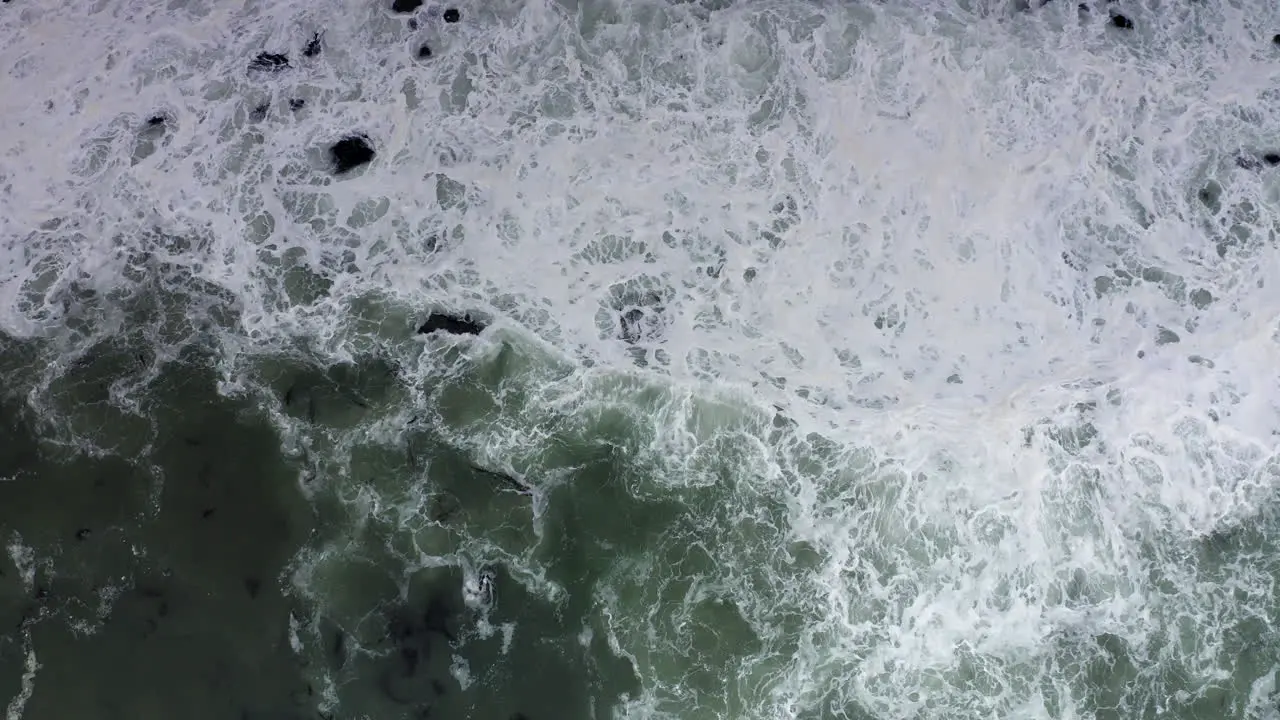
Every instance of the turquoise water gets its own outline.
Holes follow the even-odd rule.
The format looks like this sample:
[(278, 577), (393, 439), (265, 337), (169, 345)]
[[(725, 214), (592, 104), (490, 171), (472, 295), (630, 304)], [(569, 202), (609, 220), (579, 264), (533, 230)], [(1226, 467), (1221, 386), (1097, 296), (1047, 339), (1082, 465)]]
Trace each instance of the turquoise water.
[[(1118, 2), (1106, 8), (1006, 3), (504, 2), (411, 9), (348, 2), (55, 6), (16, 1), (0, 6), (0, 62), (12, 90), (0, 103), (0, 423), (0, 689), (8, 718), (369, 718), (582, 719), (1275, 718), (1280, 397), (1276, 292), (1280, 129), (1274, 87), (1280, 79), (1280, 10), (1267, 3)], [(369, 139), (373, 162), (335, 175), (326, 148), (351, 133)], [(431, 312), (465, 314), (486, 328), (479, 335), (416, 332)], [(259, 52), (288, 55), (275, 71), (248, 68)]]

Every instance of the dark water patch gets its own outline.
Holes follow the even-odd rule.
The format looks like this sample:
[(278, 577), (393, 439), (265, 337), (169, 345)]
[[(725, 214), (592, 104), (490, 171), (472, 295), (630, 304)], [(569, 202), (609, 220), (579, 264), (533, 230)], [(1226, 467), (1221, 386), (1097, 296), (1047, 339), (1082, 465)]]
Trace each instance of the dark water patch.
[(601, 449), (595, 458), (584, 457), (570, 481), (556, 488), (549, 500), (542, 538), (535, 554), (551, 579), (570, 590), (561, 610), (566, 622), (571, 625), (583, 622), (589, 615), (595, 591), (610, 567), (618, 562), (645, 556), (654, 551), (662, 534), (679, 530), (688, 510), (675, 500), (638, 497), (622, 480), (628, 476), (617, 453)]
[(2, 497), (5, 484), (15, 483), (34, 467), (40, 458), (38, 444), (32, 428), (34, 423), (26, 408), (17, 402), (0, 397), (0, 435), (5, 439), (0, 445), (0, 494)]
[[(368, 616), (381, 618), (378, 631), (362, 652), (352, 653), (347, 645), (352, 634), (339, 629), (327, 619), (330, 657), (340, 644), (344, 656), (339, 691), (343, 715), (378, 717), (507, 717), (517, 714), (568, 719), (607, 718), (622, 695), (639, 691), (638, 682), (628, 662), (612, 655), (602, 636), (583, 649), (579, 636), (583, 625), (564, 616), (558, 606), (526, 590), (519, 580), (499, 566), (486, 571), (499, 590), (487, 615), (465, 603), (463, 597), (464, 573), (455, 566), (416, 571), (395, 596), (385, 597)], [(463, 687), (452, 670), (460, 659), (466, 664), (469, 683)], [(506, 626), (513, 631), (508, 635), (481, 629)]]
[[(442, 708), (457, 708), (461, 716), (502, 718), (517, 714), (532, 718), (568, 718), (611, 717), (621, 697), (638, 695), (641, 685), (629, 661), (613, 654), (608, 646), (603, 626), (564, 615), (564, 610), (529, 591), (502, 567), (494, 569), (494, 582), (498, 589), (495, 605), (487, 620), (494, 625), (515, 624), (511, 645), (504, 649), (502, 633), (471, 641), (467, 653), (473, 669), (481, 670), (480, 685), (502, 689), (496, 693), (459, 693), (441, 699)], [(585, 627), (594, 631), (590, 642), (584, 648), (579, 635)]]
[(155, 359), (154, 351), (139, 340), (121, 334), (93, 343), (73, 358), (68, 358), (50, 381), (43, 397), (48, 409), (58, 417), (58, 422), (46, 424), (42, 429), (50, 439), (54, 438), (71, 447), (92, 446), (102, 451), (129, 457), (141, 453), (150, 439), (151, 424), (122, 401), (124, 395), (145, 382)]
[(287, 54), (279, 53), (261, 52), (250, 61), (249, 68), (252, 71), (269, 72), (277, 72), (290, 68), (289, 60)]
[[(607, 441), (584, 447), (566, 436), (554, 446), (579, 449), (553, 462), (580, 468), (566, 484), (550, 490), (541, 476), (525, 477), (506, 467), (495, 468), (458, 445), (430, 417), (407, 424), (404, 447), (372, 437), (352, 447), (342, 480), (331, 487), (337, 495), (377, 498), (377, 514), (361, 513), (358, 529), (333, 539), (336, 554), (311, 555), (299, 563), (301, 584), (314, 592), (322, 609), (306, 636), (314, 683), (333, 678), (342, 716), (411, 717), (427, 712), (433, 717), (610, 717), (622, 696), (640, 692), (636, 669), (609, 649), (608, 631), (592, 600), (614, 563), (640, 556), (682, 510), (678, 503), (632, 498), (626, 483), (610, 481), (624, 476)], [(501, 559), (526, 555), (532, 550), (566, 595), (554, 601), (525, 584), (530, 580)], [(534, 505), (546, 500), (542, 536), (537, 531)], [(606, 423), (604, 433), (629, 431)], [(452, 388), (471, 385), (464, 379), (454, 378)], [(465, 686), (455, 675), (465, 667)], [(354, 517), (364, 505), (349, 506)], [(424, 561), (424, 554), (446, 562)]]
[[(0, 418), (9, 438), (21, 438), (22, 471), (14, 481), (0, 483), (0, 534), (30, 550), (29, 585), (13, 562), (0, 563), (0, 617), (7, 633), (28, 631), (40, 665), (24, 717), (29, 720), (75, 717), (145, 717), (236, 718), (246, 711), (266, 717), (313, 717), (313, 701), (288, 644), (289, 602), (277, 578), (311, 532), (311, 512), (296, 486), (297, 471), (279, 455), (279, 437), (248, 401), (224, 398), (216, 392), (217, 375), (199, 353), (161, 366), (153, 378), (130, 386), (127, 396), (135, 408), (124, 422), (100, 412), (110, 399), (103, 389), (138, 380), (129, 344), (109, 341), (68, 368), (45, 393), (58, 401), (41, 406), (55, 416), (39, 418), (34, 408), (0, 396)], [(68, 422), (97, 447), (128, 449), (122, 453), (82, 452), (47, 430)], [(0, 643), (0, 677), (20, 677), (25, 654), (16, 640)], [(0, 364), (13, 363), (14, 342), (7, 342)], [(218, 512), (201, 520), (202, 511), (213, 506)]]
[(441, 573), (424, 572), (416, 575), (410, 584), (407, 598), (401, 603), (394, 604), (387, 610), (385, 635), (380, 643), (384, 648), (377, 677), (378, 687), (385, 699), (397, 704), (422, 709), (431, 708), (436, 700), (458, 687), (450, 675), (448, 659), (464, 630), (464, 610), (456, 573), (446, 573), (446, 577), (438, 577)]
[[(163, 567), (162, 575), (179, 578), (187, 585), (197, 585), (203, 598), (216, 602), (224, 610), (235, 610), (241, 595), (237, 586), (243, 583), (263, 595), (279, 596), (272, 583), (264, 587), (240, 579), (246, 576), (260, 575), (273, 576), (291, 550), (306, 520), (301, 508), (296, 508), (292, 518), (280, 514), (280, 504), (262, 496), (264, 491), (287, 486), (265, 483), (261, 466), (249, 467), (263, 456), (255, 456), (251, 445), (236, 443), (221, 447), (222, 457), (231, 459), (232, 468), (221, 467), (201, 459), (199, 470), (193, 474), (195, 463), (188, 462), (183, 473), (181, 461), (162, 464), (168, 472), (160, 502), (161, 511), (145, 529), (153, 538), (151, 558)], [(199, 524), (190, 522), (186, 510), (198, 504), (200, 495), (221, 495), (224, 512), (217, 523)], [(241, 467), (234, 467), (238, 453)]]
[(459, 549), (468, 537), (484, 536), (514, 550), (533, 541), (531, 505), (528, 496), (530, 489), (528, 481), (503, 472), (477, 466), (462, 450), (448, 445), (434, 433), (419, 430), (407, 435), (408, 458), (418, 463), (409, 467), (409, 477), (419, 478), (423, 486), (403, 487), (403, 480), (379, 479), (376, 474), (394, 469), (375, 461), (385, 453), (380, 449), (366, 448), (367, 454), (357, 458), (358, 477), (369, 477), (368, 483), (377, 487), (388, 500), (413, 500), (419, 504), (418, 513), (454, 533)]
[(396, 363), (384, 357), (372, 355), (324, 367), (287, 360), (272, 360), (264, 362), (260, 373), (275, 390), (283, 410), (292, 417), (312, 423), (338, 428), (353, 427), (374, 413), (399, 399), (403, 394), (400, 368)]
[(454, 315), (443, 313), (431, 313), (417, 330), (418, 334), (427, 334), (438, 333), (469, 335), (477, 335), (484, 331), (485, 325), (466, 314)]
[(353, 134), (342, 138), (330, 146), (329, 153), (334, 175), (343, 175), (359, 167), (372, 162), (376, 154), (368, 137), (362, 134)]
[(315, 32), (305, 45), (302, 52), (303, 56), (309, 58), (317, 56), (322, 52), (322, 46), (323, 32)]
[(322, 617), (319, 621), (320, 639), (323, 645), (328, 662), (327, 666), (330, 671), (335, 672), (341, 671), (348, 661), (348, 636), (346, 631), (332, 620)]
[[(76, 572), (88, 573), (96, 563), (95, 555), (112, 542), (112, 529), (127, 524), (144, 511), (154, 482), (130, 454), (95, 454), (80, 452), (75, 433), (98, 446), (120, 446), (134, 453), (142, 451), (151, 432), (147, 421), (110, 407), (112, 386), (123, 378), (134, 377), (148, 356), (124, 343), (98, 344), (65, 366), (50, 362), (41, 345), (0, 336), (0, 369), (7, 381), (0, 395), (0, 476), (11, 479), (0, 484), (0, 530), (7, 538), (14, 532), (27, 544), (53, 550), (71, 544), (86, 562), (76, 564)], [(65, 373), (40, 391), (42, 376), (60, 369)]]
[(47, 342), (19, 339), (0, 333), (0, 377), (4, 377), (4, 382), (0, 384), (0, 398), (10, 398), (19, 403), (38, 382), (42, 374), (41, 367), (51, 351)]
[(483, 477), (494, 482), (498, 486), (523, 495), (532, 495), (533, 487), (526, 481), (511, 473), (496, 471), (472, 464), (471, 469)]

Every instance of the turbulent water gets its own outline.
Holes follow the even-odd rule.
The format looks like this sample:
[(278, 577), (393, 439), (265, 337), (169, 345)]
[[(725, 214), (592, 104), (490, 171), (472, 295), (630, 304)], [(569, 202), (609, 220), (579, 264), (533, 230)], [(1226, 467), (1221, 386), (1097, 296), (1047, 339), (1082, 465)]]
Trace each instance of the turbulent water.
[[(9, 718), (407, 718), (544, 719), (1279, 718), (1280, 247), (1280, 44), (1280, 5), (1268, 0), (1127, 0), (1080, 10), (1075, 2), (707, 0), (500, 0), (393, 11), (389, 0), (4, 2), (0, 14), (0, 462), (0, 690)], [(335, 175), (328, 148), (362, 134), (377, 153), (369, 164)], [(415, 332), (430, 312), (466, 315), (488, 327), (478, 336)]]

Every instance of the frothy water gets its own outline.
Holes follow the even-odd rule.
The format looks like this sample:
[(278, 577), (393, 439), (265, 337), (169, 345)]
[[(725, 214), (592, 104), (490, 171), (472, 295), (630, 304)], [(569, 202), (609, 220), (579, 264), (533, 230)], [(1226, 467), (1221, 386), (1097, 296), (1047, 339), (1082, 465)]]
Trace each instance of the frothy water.
[[(142, 457), (152, 446), (133, 426), (164, 367), (212, 352), (223, 395), (253, 399), (274, 424), (327, 531), (294, 559), (287, 583), (310, 610), (295, 612), (291, 641), (334, 717), (399, 717), (405, 705), (499, 717), (506, 706), (483, 687), (573, 686), (570, 716), (661, 718), (1280, 717), (1274, 696), (1280, 641), (1275, 635), (1280, 336), (1277, 291), (1280, 173), (1264, 155), (1279, 148), (1280, 6), (1263, 1), (1118, 3), (1086, 12), (1065, 1), (1027, 10), (992, 0), (898, 3), (520, 1), (462, 5), (457, 23), (431, 2), (406, 15), (376, 3), (100, 3), (90, 7), (16, 2), (0, 7), (0, 64), (8, 75), (0, 116), (0, 332), (40, 348), (10, 375), (55, 442), (82, 452)], [(389, 601), (437, 607), (427, 586), (454, 588), (462, 608), (390, 625), (377, 618)], [(478, 338), (413, 333), (427, 311), (468, 313), (492, 325)], [(350, 134), (366, 135), (377, 154), (371, 163), (335, 177), (326, 148)], [(70, 378), (110, 356), (95, 404), (70, 393)], [(434, 677), (452, 677), (468, 700), (414, 685), (419, 661)], [(565, 660), (565, 678), (547, 678), (522, 665), (541, 651)], [(411, 643), (413, 668), (387, 676), (374, 664)], [(260, 52), (288, 54), (287, 68), (249, 70)], [(33, 654), (22, 700), (41, 682)]]

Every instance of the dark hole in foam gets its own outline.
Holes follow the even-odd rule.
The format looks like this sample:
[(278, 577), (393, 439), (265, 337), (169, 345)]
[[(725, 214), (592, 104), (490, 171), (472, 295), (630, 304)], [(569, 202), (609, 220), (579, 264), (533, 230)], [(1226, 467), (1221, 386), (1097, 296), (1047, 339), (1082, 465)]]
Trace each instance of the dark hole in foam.
[(341, 175), (372, 161), (376, 154), (371, 145), (367, 136), (361, 135), (350, 135), (341, 139), (330, 148), (330, 156), (333, 163), (335, 174)]
[(303, 48), (303, 55), (306, 57), (313, 57), (321, 53), (322, 47), (321, 43), (322, 37), (322, 32), (316, 32)]
[(417, 330), (417, 334), (429, 334), (437, 332), (442, 332), (452, 334), (478, 335), (485, 329), (484, 325), (474, 320), (467, 314), (458, 316), (441, 313), (432, 313), (422, 325)]
[(248, 69), (252, 70), (270, 72), (276, 72), (289, 68), (289, 63), (287, 55), (279, 53), (275, 53), (261, 52), (250, 61)]

